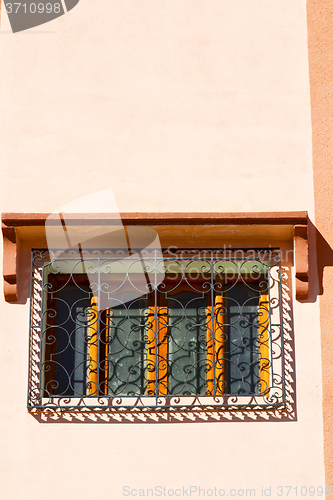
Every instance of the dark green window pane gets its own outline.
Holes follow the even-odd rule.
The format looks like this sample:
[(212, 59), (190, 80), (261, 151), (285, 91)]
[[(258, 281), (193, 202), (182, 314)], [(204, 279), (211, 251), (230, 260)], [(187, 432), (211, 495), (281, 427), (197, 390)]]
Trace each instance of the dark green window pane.
[(258, 286), (253, 284), (249, 285), (237, 284), (228, 291), (226, 302), (228, 322), (228, 343), (226, 357), (228, 360), (228, 393), (240, 395), (259, 393), (259, 343), (258, 339), (259, 329), (259, 319), (258, 312), (260, 295)]
[(169, 370), (169, 382), (168, 393), (175, 395), (206, 394), (206, 326), (207, 320), (205, 298), (189, 291), (176, 294), (169, 298), (168, 304), (169, 312), (169, 326), (168, 330), (169, 340), (169, 354), (168, 358)]
[[(147, 299), (142, 298), (122, 304), (115, 305), (109, 309), (110, 323), (107, 341), (109, 353), (108, 378), (108, 395), (141, 395), (145, 393), (145, 370), (146, 330), (148, 309), (147, 308), (148, 304)], [(111, 305), (116, 304), (115, 300)]]
[(68, 284), (57, 292), (56, 297), (48, 301), (49, 306), (43, 338), (44, 361), (41, 366), (44, 375), (46, 395), (82, 396), (86, 394), (87, 348), (87, 337), (86, 332), (91, 316), (89, 306), (90, 302), (88, 286), (78, 288), (75, 284)]

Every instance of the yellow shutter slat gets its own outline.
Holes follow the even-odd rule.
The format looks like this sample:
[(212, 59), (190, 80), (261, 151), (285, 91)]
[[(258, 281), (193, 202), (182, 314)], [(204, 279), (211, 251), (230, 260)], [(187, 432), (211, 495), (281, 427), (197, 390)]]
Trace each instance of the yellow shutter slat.
[(166, 395), (168, 391), (168, 311), (167, 307), (156, 306), (149, 308), (147, 336), (148, 337), (147, 352), (147, 373), (146, 377), (147, 383), (147, 394), (152, 395)]
[(259, 330), (260, 352), (260, 386), (260, 391), (263, 395), (267, 395), (269, 393), (270, 381), (270, 377), (269, 340), (269, 297), (267, 293), (263, 293), (265, 294), (261, 294), (259, 301)]
[(206, 376), (207, 386), (207, 395), (214, 395), (214, 381), (216, 385), (216, 390), (215, 394), (225, 394), (226, 370), (224, 356), (225, 347), (224, 324), (224, 318), (223, 299), (222, 295), (218, 295), (215, 297), (213, 309), (211, 306), (207, 308), (207, 372)]
[(94, 295), (91, 299), (90, 309), (91, 311), (91, 318), (88, 324), (87, 331), (89, 346), (88, 369), (88, 380), (87, 389), (88, 395), (97, 395), (98, 373), (98, 300)]

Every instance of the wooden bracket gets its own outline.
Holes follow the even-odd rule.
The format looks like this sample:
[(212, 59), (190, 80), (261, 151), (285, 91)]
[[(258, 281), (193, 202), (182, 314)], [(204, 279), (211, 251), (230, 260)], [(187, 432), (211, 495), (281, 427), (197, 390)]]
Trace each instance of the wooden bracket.
[(309, 275), (308, 243), (308, 225), (294, 225), (294, 263), (295, 267), (296, 287), (296, 300), (303, 301), (308, 299), (309, 291), (309, 283), (308, 279)]
[(4, 292), (5, 300), (9, 302), (17, 301), (17, 244), (16, 232), (15, 227), (7, 227), (2, 223), (3, 243), (3, 278)]

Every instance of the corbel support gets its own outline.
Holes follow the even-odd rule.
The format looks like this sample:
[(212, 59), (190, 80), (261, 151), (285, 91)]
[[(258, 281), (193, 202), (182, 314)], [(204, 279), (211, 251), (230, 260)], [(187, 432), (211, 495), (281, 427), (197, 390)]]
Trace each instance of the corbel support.
[(308, 299), (309, 291), (309, 283), (308, 279), (309, 275), (308, 243), (308, 225), (294, 225), (294, 257), (296, 285), (296, 300), (301, 301)]
[(3, 280), (4, 292), (5, 300), (9, 302), (17, 301), (17, 248), (16, 241), (17, 243), (16, 232), (15, 227), (7, 227), (2, 222), (3, 244)]

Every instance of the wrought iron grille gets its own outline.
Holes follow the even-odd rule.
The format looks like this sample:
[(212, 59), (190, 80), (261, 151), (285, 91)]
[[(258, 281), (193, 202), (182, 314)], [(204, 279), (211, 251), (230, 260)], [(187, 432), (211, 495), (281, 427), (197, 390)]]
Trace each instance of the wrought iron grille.
[(193, 250), (160, 253), (154, 252), (134, 253), (129, 257), (121, 251), (97, 250), (82, 255), (70, 250), (55, 260), (46, 250), (34, 250), (32, 255), (31, 320), (30, 331), (30, 366), (28, 404), (29, 409), (115, 409), (119, 411), (136, 407), (142, 410), (217, 409), (274, 409), (285, 406), (280, 254), (279, 249)]

